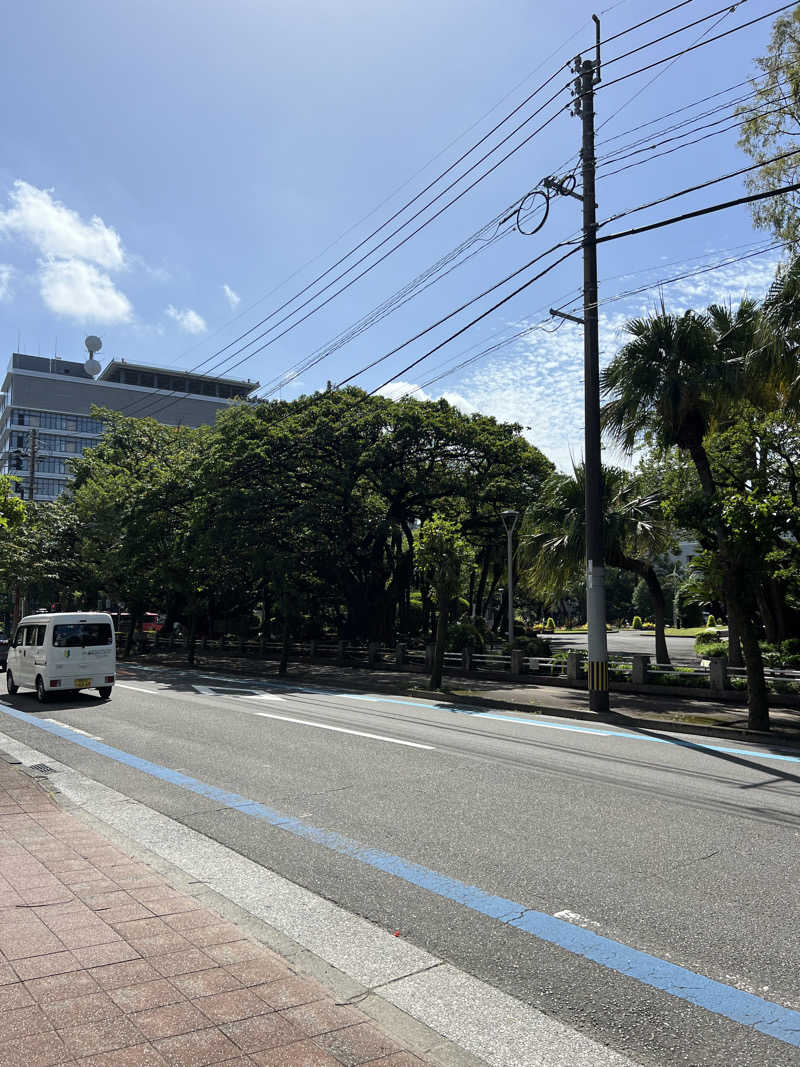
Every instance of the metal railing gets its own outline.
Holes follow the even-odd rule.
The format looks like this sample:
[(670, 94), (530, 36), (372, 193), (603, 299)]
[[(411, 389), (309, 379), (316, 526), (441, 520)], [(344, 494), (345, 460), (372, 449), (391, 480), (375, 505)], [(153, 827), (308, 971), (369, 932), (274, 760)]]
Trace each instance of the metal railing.
[[(517, 656), (517, 660), (507, 652), (489, 650), (481, 652), (445, 652), (444, 666), (448, 673), (477, 676), (499, 674), (515, 677), (525, 675), (532, 681), (563, 680), (581, 682), (585, 679), (585, 653), (560, 651), (548, 656)], [(638, 683), (655, 687), (687, 687), (715, 691), (741, 688), (746, 675), (745, 669), (726, 666), (713, 669), (709, 660), (695, 665), (655, 663), (638, 654), (612, 652), (609, 659), (609, 671), (612, 682)], [(290, 659), (367, 665), (423, 671), (432, 667), (433, 646), (417, 647), (326, 641), (290, 642), (288, 649)], [(279, 659), (284, 646), (281, 641), (205, 636), (196, 640), (196, 651), (251, 658)], [(189, 637), (146, 633), (137, 636), (134, 646), (137, 652), (186, 651)], [(775, 692), (800, 694), (800, 669), (769, 667), (763, 673)], [(125, 649), (127, 634), (117, 633), (118, 649)]]

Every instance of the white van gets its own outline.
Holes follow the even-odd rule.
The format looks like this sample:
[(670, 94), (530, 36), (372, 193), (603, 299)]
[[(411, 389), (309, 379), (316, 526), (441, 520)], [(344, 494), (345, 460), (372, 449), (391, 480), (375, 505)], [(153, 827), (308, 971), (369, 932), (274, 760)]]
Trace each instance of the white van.
[(73, 613), (34, 614), (21, 619), (8, 652), (6, 679), (8, 694), (14, 694), (21, 688), (35, 689), (39, 702), (45, 702), (51, 693), (97, 688), (103, 700), (110, 697), (115, 679), (116, 661), (115, 637), (111, 616), (106, 613)]

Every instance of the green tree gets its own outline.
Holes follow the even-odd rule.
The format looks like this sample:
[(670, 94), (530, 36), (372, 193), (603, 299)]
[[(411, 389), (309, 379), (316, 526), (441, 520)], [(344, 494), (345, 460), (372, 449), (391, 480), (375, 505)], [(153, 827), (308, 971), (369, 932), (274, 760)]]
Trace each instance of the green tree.
[(630, 452), (649, 434), (657, 449), (667, 450), (676, 446), (689, 454), (695, 468), (704, 504), (705, 522), (713, 528), (721, 585), (730, 618), (739, 634), (747, 670), (749, 723), (751, 729), (769, 729), (769, 712), (756, 617), (756, 600), (751, 571), (754, 547), (742, 522), (730, 511), (726, 513), (724, 495), (719, 491), (706, 446), (707, 435), (723, 419), (730, 417), (732, 406), (741, 394), (741, 366), (717, 343), (709, 317), (689, 311), (680, 316), (668, 315), (662, 304), (660, 312), (647, 319), (634, 319), (626, 325), (631, 338), (602, 373), (602, 389), (609, 399), (603, 411), (605, 429)]
[[(797, 182), (800, 177), (800, 156), (787, 154), (795, 150), (800, 127), (800, 4), (793, 11), (780, 15), (775, 21), (766, 55), (755, 60), (760, 72), (753, 80), (754, 99), (740, 106), (737, 112), (741, 120), (739, 144), (753, 161), (762, 165), (745, 180), (750, 191), (758, 192)], [(754, 204), (751, 209), (755, 226), (769, 230), (796, 248), (800, 237), (800, 193), (795, 191)]]
[(436, 513), (420, 528), (417, 552), (417, 564), (420, 570), (430, 581), (436, 593), (438, 617), (434, 662), (429, 685), (431, 689), (439, 689), (441, 684), (450, 610), (452, 600), (459, 592), (463, 568), (469, 563), (472, 552), (458, 525), (444, 515)]
[[(525, 582), (537, 593), (557, 594), (578, 580), (585, 571), (586, 548), (585, 525), (585, 473), (582, 465), (575, 468), (572, 475), (554, 474), (546, 482), (539, 498), (526, 515), (521, 533), (522, 553), (526, 565)], [(646, 582), (652, 599), (656, 625), (655, 636), (656, 659), (660, 663), (669, 663), (665, 634), (665, 599), (654, 565), (655, 557), (671, 544), (672, 539), (657, 496), (641, 494), (635, 478), (620, 468), (605, 466), (603, 470), (603, 503), (605, 556), (608, 565), (635, 574)]]

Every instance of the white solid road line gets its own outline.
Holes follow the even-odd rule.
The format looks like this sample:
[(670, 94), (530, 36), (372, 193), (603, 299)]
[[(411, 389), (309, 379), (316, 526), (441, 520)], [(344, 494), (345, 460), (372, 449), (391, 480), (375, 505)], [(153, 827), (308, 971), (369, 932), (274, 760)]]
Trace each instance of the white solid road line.
[(48, 718), (43, 721), (50, 722), (61, 727), (95, 740), (103, 741), (103, 738), (71, 725), (51, 718)]
[(263, 712), (257, 712), (255, 716), (269, 718), (296, 724), (372, 739), (425, 750), (436, 750), (434, 746), (359, 731), (286, 716)]
[[(435, 746), (344, 728), (292, 717), (263, 712), (256, 712), (254, 716), (268, 718), (330, 731), (337, 732), (379, 741), (430, 751), (435, 750)], [(235, 696), (238, 694), (220, 694), (210, 687), (192, 685), (199, 695), (208, 696)], [(138, 691), (158, 696), (161, 691), (148, 689), (123, 683), (116, 683), (124, 688)], [(241, 694), (248, 699), (273, 699), (270, 694)], [(173, 696), (178, 694), (167, 694)]]

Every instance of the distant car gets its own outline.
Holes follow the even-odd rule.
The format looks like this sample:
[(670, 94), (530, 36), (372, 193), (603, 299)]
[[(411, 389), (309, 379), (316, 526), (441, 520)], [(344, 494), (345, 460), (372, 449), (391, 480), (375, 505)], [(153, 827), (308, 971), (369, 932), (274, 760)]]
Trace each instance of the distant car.
[(0, 634), (0, 670), (5, 670), (7, 666), (9, 644), (9, 640), (8, 636), (4, 634)]

